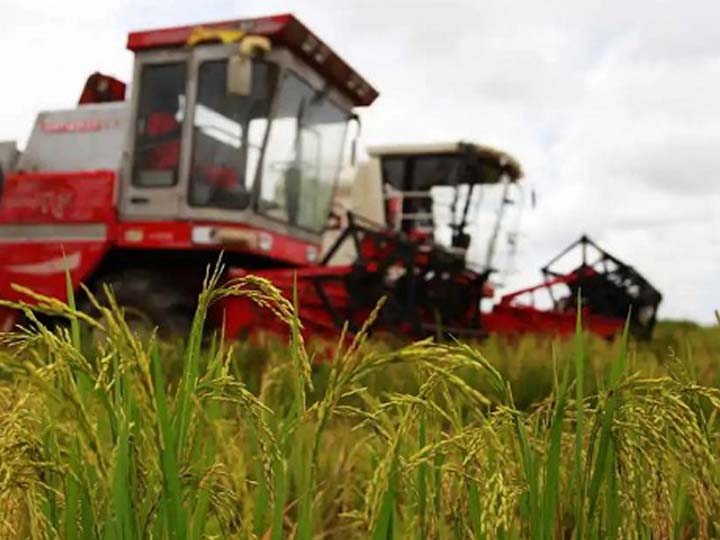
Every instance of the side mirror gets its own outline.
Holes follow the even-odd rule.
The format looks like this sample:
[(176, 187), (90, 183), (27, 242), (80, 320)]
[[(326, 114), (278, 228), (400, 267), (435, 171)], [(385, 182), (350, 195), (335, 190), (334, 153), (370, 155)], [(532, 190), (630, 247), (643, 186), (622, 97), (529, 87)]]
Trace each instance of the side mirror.
[(252, 72), (253, 66), (252, 59), (248, 56), (239, 53), (233, 55), (228, 59), (227, 70), (227, 93), (232, 95), (243, 96), (249, 96), (252, 91)]

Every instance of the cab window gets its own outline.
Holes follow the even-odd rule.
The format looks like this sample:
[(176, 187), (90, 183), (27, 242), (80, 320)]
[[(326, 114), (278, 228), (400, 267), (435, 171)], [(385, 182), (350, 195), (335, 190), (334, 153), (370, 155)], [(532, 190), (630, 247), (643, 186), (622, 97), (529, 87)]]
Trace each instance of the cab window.
[(263, 62), (254, 62), (252, 91), (248, 97), (227, 93), (227, 59), (203, 62), (199, 67), (197, 98), (193, 116), (193, 144), (189, 199), (191, 205), (235, 209), (245, 209), (250, 205), (253, 185), (256, 177), (268, 120), (274, 77), (274, 66)]
[(179, 163), (183, 113), (185, 97), (186, 66), (185, 62), (162, 64), (150, 64), (143, 66), (141, 73), (134, 153), (133, 184), (143, 187), (168, 187), (177, 184)]
[(259, 211), (270, 217), (304, 229), (320, 232), (326, 225), (336, 181), (341, 163), (349, 114), (338, 107), (323, 94), (315, 90), (292, 72), (286, 72), (280, 91), (276, 113), (271, 123), (268, 141), (262, 165), (262, 180), (260, 192)]

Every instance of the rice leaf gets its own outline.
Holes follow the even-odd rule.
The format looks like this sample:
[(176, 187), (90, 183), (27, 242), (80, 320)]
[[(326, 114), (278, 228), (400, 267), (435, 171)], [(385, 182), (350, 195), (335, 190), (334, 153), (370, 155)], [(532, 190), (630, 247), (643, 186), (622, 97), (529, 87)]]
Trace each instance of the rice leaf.
[(176, 435), (170, 419), (169, 410), (165, 389), (165, 382), (157, 346), (153, 345), (151, 349), (151, 358), (153, 373), (155, 402), (158, 418), (157, 435), (163, 479), (163, 505), (166, 515), (169, 538), (181, 540), (187, 537), (186, 515), (181, 492), (180, 478), (176, 450)]

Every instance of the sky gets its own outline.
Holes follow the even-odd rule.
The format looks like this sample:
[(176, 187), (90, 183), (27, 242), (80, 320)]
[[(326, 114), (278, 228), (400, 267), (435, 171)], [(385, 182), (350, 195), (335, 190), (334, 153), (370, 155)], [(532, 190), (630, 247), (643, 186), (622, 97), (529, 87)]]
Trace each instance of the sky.
[(133, 56), (124, 48), (127, 31), (292, 11), (381, 92), (376, 102), (362, 113), (362, 145), (466, 140), (492, 145), (513, 154), (524, 165), (526, 185), (537, 193), (537, 206), (523, 213), (519, 251), (507, 287), (532, 284), (540, 280), (539, 267), (584, 232), (645, 275), (664, 295), (659, 316), (711, 323), (720, 304), (715, 272), (720, 268), (720, 185), (714, 176), (720, 167), (720, 33), (716, 29), (720, 6), (716, 1), (618, 1), (410, 0), (211, 1), (85, 0), (63, 2), (4, 0), (1, 44), (3, 72), (0, 108), (0, 139), (26, 140), (37, 111), (74, 106), (87, 75), (98, 70), (129, 81)]

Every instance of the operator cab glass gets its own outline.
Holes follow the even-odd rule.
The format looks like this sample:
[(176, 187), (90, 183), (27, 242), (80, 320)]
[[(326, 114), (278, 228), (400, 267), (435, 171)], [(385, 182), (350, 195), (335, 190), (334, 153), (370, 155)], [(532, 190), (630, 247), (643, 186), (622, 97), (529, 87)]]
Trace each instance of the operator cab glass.
[(133, 183), (141, 187), (166, 187), (175, 185), (178, 180), (182, 125), (184, 114), (185, 94), (187, 70), (185, 62), (144, 65), (141, 71), (140, 94), (136, 124), (135, 151), (135, 161), (133, 173)]
[(258, 207), (260, 212), (270, 217), (304, 229), (319, 232), (325, 227), (331, 206), (335, 181), (339, 173), (348, 121), (351, 115), (337, 106), (321, 93), (315, 90), (293, 72), (287, 71), (283, 79), (278, 99), (276, 112), (272, 120), (262, 168), (260, 195)]
[(272, 93), (277, 75), (276, 65), (263, 62), (254, 62), (252, 89), (248, 96), (227, 93), (227, 59), (207, 61), (201, 63), (198, 70), (197, 96), (193, 116), (193, 143), (189, 185), (189, 200), (191, 205), (243, 210), (251, 205), (252, 191), (262, 153), (263, 142), (268, 124)]

